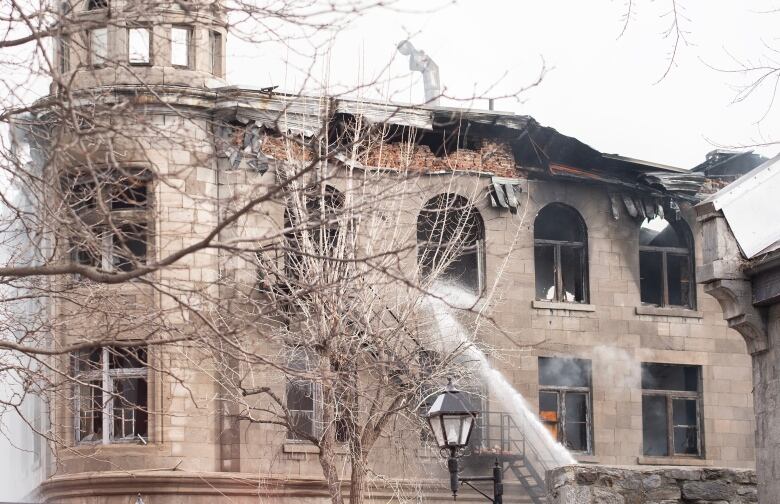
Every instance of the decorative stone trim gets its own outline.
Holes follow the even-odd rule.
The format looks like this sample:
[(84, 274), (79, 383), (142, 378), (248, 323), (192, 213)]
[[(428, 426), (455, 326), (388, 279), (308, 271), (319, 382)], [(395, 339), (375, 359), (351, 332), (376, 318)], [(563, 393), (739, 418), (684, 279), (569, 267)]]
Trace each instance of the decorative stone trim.
[(700, 311), (683, 308), (668, 307), (646, 306), (638, 306), (634, 309), (637, 315), (665, 316), (670, 317), (693, 318), (703, 318), (703, 313)]
[(591, 304), (574, 303), (534, 300), (532, 303), (532, 307), (536, 309), (563, 310), (570, 311), (595, 312), (595, 306)]
[(752, 303), (752, 288), (750, 282), (746, 280), (724, 280), (711, 281), (704, 284), (704, 290), (718, 301), (723, 311), (723, 315), (727, 322), (729, 327), (738, 331), (746, 341), (748, 352), (752, 355), (769, 349), (769, 341), (765, 318), (760, 311)]

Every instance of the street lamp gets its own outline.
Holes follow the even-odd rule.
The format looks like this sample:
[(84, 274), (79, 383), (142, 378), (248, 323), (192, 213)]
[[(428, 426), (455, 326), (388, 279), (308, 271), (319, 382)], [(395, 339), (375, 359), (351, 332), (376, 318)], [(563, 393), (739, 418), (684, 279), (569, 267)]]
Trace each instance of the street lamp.
[[(462, 455), (464, 450), (467, 446), (478, 415), (480, 411), (473, 408), (468, 398), (452, 384), (452, 380), (448, 378), (448, 383), (444, 391), (435, 400), (427, 415), (427, 420), (442, 454), (447, 454), (450, 477), (450, 486), (455, 500), (460, 484), (465, 484), (479, 493), (495, 504), (502, 504), (503, 487), (502, 482), (502, 469), (497, 460), (493, 468), (493, 477), (481, 477), (459, 478), (458, 457)], [(492, 498), (475, 487), (471, 483), (481, 481), (493, 481), (493, 494)]]

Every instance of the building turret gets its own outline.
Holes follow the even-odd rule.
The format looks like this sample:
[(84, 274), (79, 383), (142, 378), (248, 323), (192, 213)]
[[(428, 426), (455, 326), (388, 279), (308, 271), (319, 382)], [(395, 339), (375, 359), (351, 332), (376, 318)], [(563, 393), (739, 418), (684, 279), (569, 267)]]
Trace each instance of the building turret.
[(225, 73), (225, 43), (227, 31), (224, 12), (215, 0), (65, 0), (61, 4), (62, 21), (55, 50), (60, 81), (71, 90), (117, 85), (178, 85), (202, 88), (212, 82), (218, 86)]

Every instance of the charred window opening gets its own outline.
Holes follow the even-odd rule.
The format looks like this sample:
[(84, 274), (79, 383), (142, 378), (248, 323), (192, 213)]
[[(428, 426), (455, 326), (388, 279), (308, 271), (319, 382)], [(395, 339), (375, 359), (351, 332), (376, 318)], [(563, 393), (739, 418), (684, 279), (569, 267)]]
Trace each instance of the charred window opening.
[(539, 357), (539, 402), (540, 418), (553, 437), (570, 450), (585, 453), (592, 453), (591, 364), (589, 360), (566, 358), (553, 358)]
[(145, 347), (96, 347), (72, 354), (74, 377), (77, 382), (75, 396), (77, 416), (75, 424), (76, 442), (129, 442), (134, 441), (145, 442), (148, 436), (148, 409), (147, 356)]
[(563, 302), (575, 302), (584, 303), (588, 302), (588, 287), (587, 236), (585, 224), (577, 211), (567, 206), (558, 203), (548, 205), (539, 212), (534, 223), (534, 259), (536, 294), (536, 299)]
[(306, 352), (299, 350), (292, 352), (288, 366), (292, 372), (287, 378), (285, 390), (286, 407), (289, 414), (287, 436), (287, 440), (296, 441), (305, 441), (310, 437), (319, 435), (317, 408), (319, 388), (315, 382), (303, 376), (311, 369), (310, 359)]
[(308, 277), (309, 273), (322, 272), (341, 266), (340, 262), (327, 260), (335, 258), (339, 251), (342, 232), (338, 219), (343, 212), (345, 202), (343, 193), (330, 186), (324, 186), (322, 193), (306, 195), (304, 205), (289, 205), (285, 212), (285, 227), (288, 231), (285, 235), (287, 248), (285, 256), (285, 268), (288, 279), (298, 279)]
[(94, 10), (103, 9), (108, 7), (109, 0), (88, 0), (87, 3), (87, 10)]
[(660, 217), (651, 220), (646, 219), (641, 226), (639, 239), (640, 287), (640, 295), (642, 303), (660, 306), (678, 306), (692, 309), (695, 305), (694, 301), (695, 285), (693, 274), (694, 263), (690, 233), (683, 222), (679, 221), (673, 223)]
[(484, 285), (484, 226), (480, 214), (466, 198), (452, 194), (443, 194), (433, 198), (426, 203), (417, 218), (418, 266), (425, 277), (435, 277), (438, 281), (459, 285), (478, 295), (482, 292)]
[(75, 219), (70, 247), (70, 257), (74, 263), (110, 271), (131, 271), (146, 263), (148, 252), (148, 178), (143, 171), (133, 170), (127, 173), (119, 174), (98, 173), (63, 178), (63, 196), (73, 213)]
[(642, 383), (643, 453), (648, 456), (687, 456), (702, 457), (701, 420), (701, 366), (642, 363)]

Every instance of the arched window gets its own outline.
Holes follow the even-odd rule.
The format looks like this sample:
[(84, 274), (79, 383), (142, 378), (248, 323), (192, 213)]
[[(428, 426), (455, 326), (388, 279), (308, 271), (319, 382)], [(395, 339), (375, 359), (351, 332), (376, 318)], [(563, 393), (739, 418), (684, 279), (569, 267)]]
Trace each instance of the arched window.
[(585, 224), (577, 211), (565, 205), (555, 203), (544, 207), (537, 216), (534, 223), (534, 258), (536, 293), (537, 299), (564, 302), (575, 302), (586, 303), (588, 299), (587, 268), (587, 236)]
[[(303, 205), (298, 208), (291, 203), (285, 211), (285, 227), (289, 230), (286, 234), (287, 250), (285, 257), (285, 263), (287, 274), (290, 279), (305, 278), (301, 273), (326, 270), (330, 263), (329, 258), (334, 258), (339, 247), (340, 228), (338, 219), (344, 208), (344, 194), (330, 186), (325, 186), (322, 192), (308, 194)], [(334, 262), (333, 266), (338, 266), (342, 262)]]
[(660, 306), (679, 306), (689, 308), (694, 308), (695, 284), (693, 278), (694, 261), (691, 234), (684, 221), (671, 222), (660, 216), (651, 220), (647, 219), (641, 224), (639, 239), (640, 269), (640, 291), (642, 303)]
[(454, 283), (470, 290), (475, 294), (480, 294), (484, 285), (484, 226), (480, 214), (466, 198), (453, 194), (443, 194), (430, 199), (424, 206), (417, 219), (418, 264), (424, 276), (434, 275), (441, 281)]

